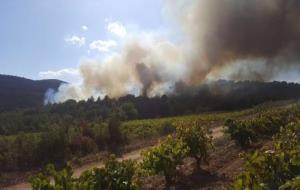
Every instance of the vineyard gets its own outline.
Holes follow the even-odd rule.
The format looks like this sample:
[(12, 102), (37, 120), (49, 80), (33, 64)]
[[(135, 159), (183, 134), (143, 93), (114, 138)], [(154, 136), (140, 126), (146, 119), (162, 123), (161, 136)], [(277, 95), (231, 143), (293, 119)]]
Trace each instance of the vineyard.
[[(155, 135), (169, 135), (164, 138), (155, 146), (143, 151), (139, 160), (117, 160), (113, 155), (105, 161), (105, 166), (84, 172), (78, 177), (73, 177), (71, 167), (56, 171), (51, 165), (43, 172), (30, 178), (33, 190), (40, 190), (44, 189), (55, 190), (66, 189), (64, 190), (91, 189), (124, 190), (145, 189), (186, 189), (195, 188), (232, 189), (236, 190), (249, 189), (267, 189), (295, 190), (300, 188), (300, 105), (295, 105), (280, 107), (259, 107), (239, 112), (208, 114), (149, 120), (137, 120), (123, 123), (122, 128), (127, 133), (132, 133), (137, 138), (142, 138), (150, 134)], [(226, 161), (231, 162), (242, 160), (238, 170), (231, 170), (227, 173), (237, 173), (230, 178), (225, 176), (224, 167), (216, 165), (216, 159), (220, 159), (225, 166), (227, 153), (221, 151), (227, 151), (229, 146), (234, 147), (232, 159)], [(225, 136), (221, 143), (212, 138), (210, 124), (223, 121)], [(197, 186), (188, 184), (188, 181), (193, 181), (193, 176), (198, 176)], [(148, 129), (147, 134), (143, 133), (139, 127)], [(186, 170), (191, 170), (192, 175), (186, 174)], [(207, 186), (201, 186), (201, 183), (208, 183)], [(220, 154), (224, 154), (224, 158), (220, 158)], [(215, 172), (216, 168), (222, 168)], [(213, 181), (208, 184), (209, 179)], [(231, 146), (231, 142), (236, 143)], [(219, 170), (224, 173), (218, 173)]]
[(156, 137), (163, 136), (166, 134), (174, 132), (177, 125), (180, 125), (184, 123), (187, 124), (197, 120), (200, 121), (204, 125), (210, 125), (214, 124), (221, 123), (227, 118), (237, 118), (252, 114), (257, 110), (255, 109), (246, 109), (246, 110), (230, 112), (214, 112), (195, 115), (191, 115), (171, 117), (155, 119), (134, 120), (128, 121), (123, 123), (121, 127), (123, 132), (132, 140), (139, 139), (151, 138)]

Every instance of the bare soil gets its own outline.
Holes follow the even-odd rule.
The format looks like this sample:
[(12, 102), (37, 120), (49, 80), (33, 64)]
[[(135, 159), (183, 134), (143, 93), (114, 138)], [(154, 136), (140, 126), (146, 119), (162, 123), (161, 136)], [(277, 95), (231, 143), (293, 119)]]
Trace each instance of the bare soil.
[[(178, 182), (173, 186), (169, 189), (176, 190), (191, 190), (206, 189), (204, 190), (213, 189), (224, 189), (224, 187), (229, 188), (240, 172), (242, 171), (243, 161), (238, 155), (243, 151), (232, 142), (223, 136), (215, 139), (215, 148), (211, 155), (210, 159), (209, 164), (203, 166), (203, 171), (199, 171), (195, 170), (196, 164), (194, 160), (190, 158), (185, 160), (184, 164), (180, 169), (182, 176), (180, 176)], [(164, 177), (160, 176), (155, 176), (144, 179), (143, 178), (142, 187), (143, 190), (162, 190), (166, 189)], [(218, 131), (220, 129), (215, 129)]]

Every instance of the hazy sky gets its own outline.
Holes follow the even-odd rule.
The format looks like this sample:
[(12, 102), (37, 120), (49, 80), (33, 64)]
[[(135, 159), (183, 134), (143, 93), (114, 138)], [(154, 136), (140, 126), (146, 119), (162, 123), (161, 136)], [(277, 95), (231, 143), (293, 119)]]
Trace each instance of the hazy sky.
[(97, 57), (102, 57), (117, 48), (122, 39), (131, 31), (137, 31), (142, 28), (144, 30), (157, 30), (163, 26), (162, 11), (162, 0), (151, 0), (147, 1), (135, 0), (0, 0), (0, 73), (22, 76), (35, 79), (52, 77), (61, 78), (62, 75), (66, 76), (64, 80), (73, 80), (71, 76), (77, 72), (71, 68), (76, 68), (82, 58)]

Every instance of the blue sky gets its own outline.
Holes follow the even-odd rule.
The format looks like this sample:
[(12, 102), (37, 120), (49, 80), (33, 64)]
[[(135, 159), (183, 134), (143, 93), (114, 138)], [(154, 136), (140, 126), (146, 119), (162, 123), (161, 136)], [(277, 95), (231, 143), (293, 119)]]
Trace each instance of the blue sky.
[(108, 49), (114, 47), (116, 42), (125, 34), (126, 35), (128, 28), (141, 28), (144, 30), (152, 30), (160, 28), (164, 25), (161, 12), (163, 0), (151, 0), (147, 1), (135, 0), (0, 0), (0, 63), (1, 69), (0, 73), (15, 75), (36, 79), (53, 76), (48, 71), (74, 72), (71, 70), (63, 70), (70, 68), (76, 68), (82, 57), (99, 56), (105, 55)]

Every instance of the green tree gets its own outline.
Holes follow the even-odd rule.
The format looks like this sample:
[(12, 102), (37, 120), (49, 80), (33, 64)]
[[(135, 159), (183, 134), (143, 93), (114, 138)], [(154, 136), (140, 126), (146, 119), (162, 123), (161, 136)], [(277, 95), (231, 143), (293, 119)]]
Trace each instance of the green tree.
[(133, 103), (125, 103), (121, 105), (121, 110), (123, 110), (123, 111), (129, 120), (136, 119), (138, 115), (138, 113)]
[(118, 153), (120, 146), (120, 145), (124, 144), (125, 140), (125, 139), (120, 129), (121, 123), (120, 116), (119, 118), (118, 113), (113, 113), (110, 118), (108, 122), (108, 135), (109, 133), (108, 142), (108, 148), (115, 153)]
[(22, 169), (21, 170), (32, 168), (31, 167), (36, 165), (36, 162), (38, 162), (38, 158), (35, 156), (37, 148), (37, 135), (33, 134), (27, 134), (22, 133), (18, 134), (15, 140), (14, 144), (17, 156), (17, 163), (18, 169)]
[(40, 163), (41, 161), (42, 165), (49, 163), (55, 163), (60, 165), (64, 164), (67, 158), (69, 150), (67, 145), (68, 143), (68, 128), (61, 126), (56, 125), (52, 125), (48, 132), (43, 132), (40, 136), (40, 140), (38, 144), (38, 149), (36, 153)]
[(92, 128), (93, 129), (94, 139), (98, 147), (98, 150), (104, 150), (106, 148), (109, 136), (108, 131), (108, 127), (107, 123), (95, 123)]

